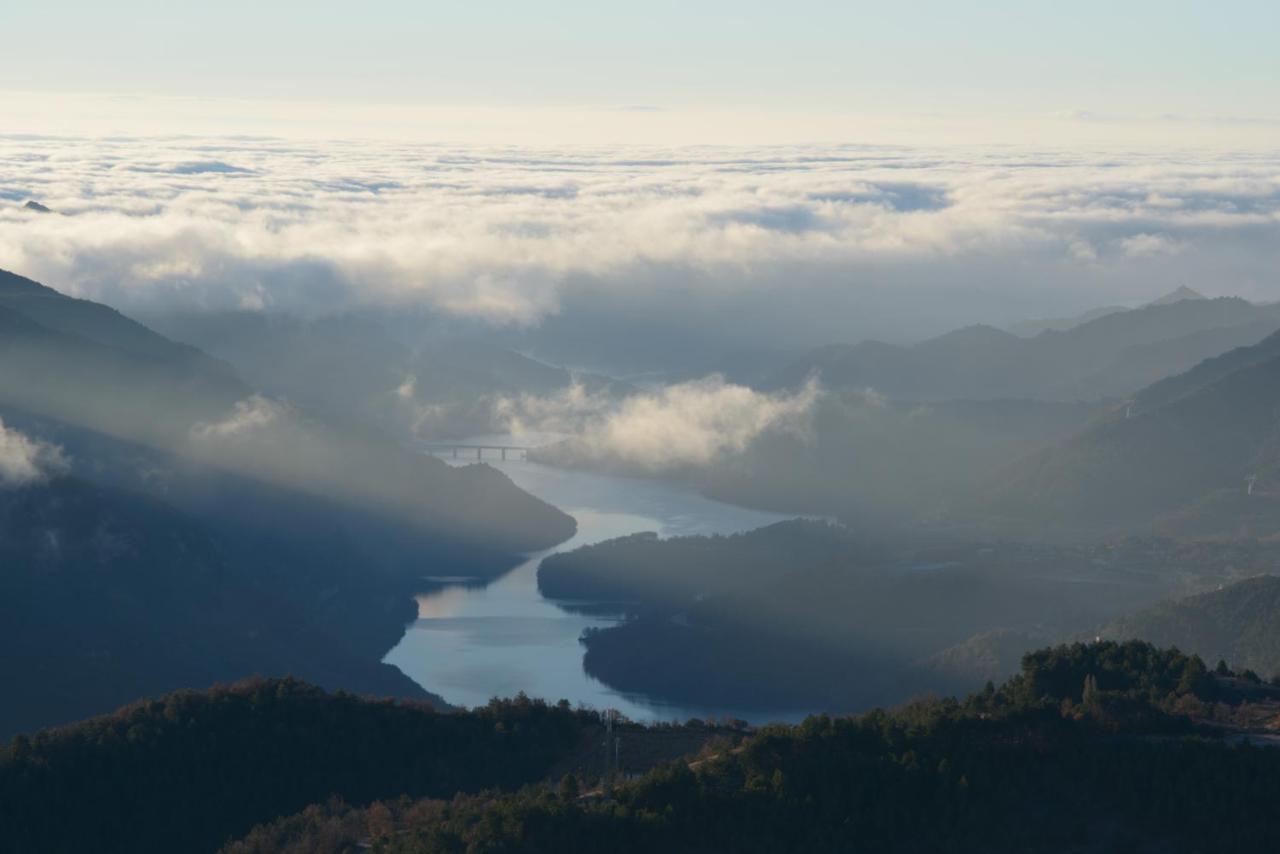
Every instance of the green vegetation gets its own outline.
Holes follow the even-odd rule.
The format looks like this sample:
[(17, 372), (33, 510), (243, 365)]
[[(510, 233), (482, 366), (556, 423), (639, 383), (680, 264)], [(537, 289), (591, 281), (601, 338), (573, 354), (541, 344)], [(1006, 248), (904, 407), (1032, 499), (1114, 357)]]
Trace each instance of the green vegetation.
[(16, 738), (0, 749), (0, 850), (18, 852), (208, 852), (254, 825), (335, 795), (357, 804), (400, 795), (444, 797), (491, 787), (513, 787), (539, 779), (578, 742), (583, 730), (598, 723), (598, 716), (519, 697), (463, 714), (440, 714), (423, 704), (366, 700), (343, 694), (332, 695), (295, 680), (257, 680), (201, 692), (183, 692), (134, 704), (108, 716)]
[(1161, 604), (1114, 622), (1102, 631), (1103, 636), (1116, 639), (1141, 638), (1160, 645), (1174, 646), (1200, 655), (1207, 661), (1226, 660), (1269, 676), (1280, 673), (1280, 577), (1262, 576), (1226, 586), (1221, 589)]
[[(1179, 591), (1193, 573), (1226, 574), (1274, 559), (1274, 550), (1233, 545), (1185, 547), (1162, 541), (1129, 540), (1103, 546), (1062, 547), (1005, 543), (900, 547), (877, 545), (861, 532), (816, 521), (792, 520), (734, 536), (659, 539), (651, 534), (626, 537), (546, 558), (538, 571), (542, 592), (565, 601), (625, 602), (634, 619), (585, 635), (587, 671), (615, 688), (684, 702), (766, 710), (797, 709), (854, 712), (928, 693), (962, 693), (1015, 672), (1020, 654), (1050, 639), (1092, 635), (1097, 626)], [(966, 662), (992, 659), (977, 667)]]
[[(735, 851), (1263, 851), (1280, 824), (1270, 806), (1280, 794), (1280, 750), (1230, 746), (1220, 730), (1189, 717), (1212, 703), (1246, 706), (1250, 701), (1230, 686), (1241, 677), (1213, 673), (1200, 658), (1134, 641), (1055, 647), (1026, 656), (1019, 676), (960, 700), (932, 699), (849, 718), (813, 717), (800, 726), (770, 726), (735, 741), (710, 742), (701, 755), (660, 765), (602, 795), (599, 779), (583, 763), (599, 751), (600, 715), (518, 697), (467, 713), (441, 714), (419, 704), (331, 695), (294, 680), (260, 680), (141, 702), (108, 716), (15, 739), (0, 749), (0, 819), (6, 851), (194, 852), (355, 852), (365, 843), (382, 852)], [(704, 724), (652, 730), (656, 739), (691, 749), (709, 742)]]
[(396, 800), (357, 811), (335, 801), (263, 827), (226, 849), (231, 854), (352, 852), (363, 841), (378, 851), (411, 854), (586, 851), (791, 852), (823, 851), (970, 852), (1226, 852), (1268, 850), (1280, 825), (1272, 804), (1280, 794), (1280, 750), (1225, 746), (1170, 710), (1178, 704), (1215, 691), (1215, 681), (1200, 659), (1136, 643), (1061, 647), (1027, 656), (1022, 673), (998, 689), (990, 687), (966, 700), (928, 700), (852, 718), (814, 717), (799, 726), (764, 728), (739, 749), (700, 761), (669, 764), (617, 789), (612, 798), (574, 796), (572, 787), (535, 786), (510, 794), (489, 793), (443, 801)]
[[(1276, 443), (1275, 412), (1280, 403), (1280, 335), (1274, 335), (1253, 347), (1239, 349), (1147, 389), (1076, 435), (1021, 460), (1002, 474), (964, 516), (976, 522), (1028, 525), (1034, 530), (1055, 527), (1112, 530), (1148, 526), (1165, 516), (1180, 515), (1170, 533), (1270, 536), (1280, 529), (1275, 500), (1271, 500), (1280, 467), (1280, 444)], [(1255, 503), (1265, 510), (1241, 532), (1242, 516), (1250, 516)], [(1237, 497), (1235, 502), (1222, 502), (1223, 492)]]
[(516, 488), (506, 476), (487, 466), (449, 467), (345, 419), (330, 419), (259, 395), (226, 365), (188, 346), (177, 344), (101, 304), (73, 299), (22, 277), (0, 270), (0, 428), (48, 451), (58, 462), (0, 489), (0, 684), (11, 687), (0, 706), (0, 737), (109, 711), (136, 698), (253, 676), (295, 674), (332, 689), (422, 698), (429, 695), (381, 658), (416, 615), (412, 598), (428, 574), (491, 578), (517, 564), (523, 552), (560, 542), (575, 530), (572, 518)]

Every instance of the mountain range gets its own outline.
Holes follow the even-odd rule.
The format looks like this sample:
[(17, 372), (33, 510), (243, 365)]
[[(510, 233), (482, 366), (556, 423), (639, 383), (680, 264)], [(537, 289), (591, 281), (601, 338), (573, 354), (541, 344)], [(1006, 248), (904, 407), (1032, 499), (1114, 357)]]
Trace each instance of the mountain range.
[(996, 476), (974, 504), (977, 513), (1035, 524), (1117, 529), (1135, 525), (1150, 525), (1165, 516), (1168, 523), (1233, 531), (1237, 514), (1262, 510), (1263, 535), (1277, 530), (1276, 503), (1272, 496), (1280, 468), (1280, 335), (1273, 334), (1258, 344), (1229, 352), (1137, 392), (1130, 401), (1117, 405), (1074, 434), (1013, 463)]
[(970, 326), (909, 346), (874, 341), (821, 346), (776, 371), (759, 385), (771, 389), (792, 387), (815, 375), (828, 388), (872, 389), (891, 398), (912, 400), (1018, 398), (1045, 400), (1095, 400), (1128, 396), (1141, 388), (1236, 347), (1254, 344), (1280, 328), (1280, 306), (1256, 305), (1238, 298), (1197, 299), (1180, 298), (1170, 301), (1160, 300), (1138, 309), (1107, 313), (1064, 330), (1046, 329), (1030, 339), (986, 325)]
[(621, 395), (631, 388), (607, 377), (552, 366), (483, 338), (436, 329), (429, 317), (413, 317), (414, 323), (374, 311), (352, 312), (312, 319), (256, 312), (158, 315), (151, 321), (168, 333), (226, 361), (261, 390), (289, 399), (333, 419), (357, 422), (399, 438), (442, 439), (505, 431), (504, 402), (526, 395), (547, 396), (580, 384), (587, 393)]
[(101, 304), (71, 298), (15, 274), (0, 272), (0, 548), (7, 571), (1, 574), (0, 679), (23, 690), (0, 707), (0, 735), (86, 716), (146, 694), (261, 674), (299, 674), (332, 688), (421, 697), (426, 693), (380, 659), (414, 617), (413, 595), (426, 574), (492, 576), (515, 564), (522, 553), (561, 542), (575, 529), (573, 519), (521, 490), (488, 465), (456, 468), (408, 450), (378, 433), (265, 395), (241, 380), (228, 364), (160, 335)]

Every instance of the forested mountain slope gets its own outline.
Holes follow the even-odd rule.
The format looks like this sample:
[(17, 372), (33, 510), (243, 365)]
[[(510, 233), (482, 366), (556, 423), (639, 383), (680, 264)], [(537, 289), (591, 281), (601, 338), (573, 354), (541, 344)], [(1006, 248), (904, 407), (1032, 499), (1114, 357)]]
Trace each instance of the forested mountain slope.
[(17, 852), (209, 852), (258, 823), (334, 796), (356, 803), (404, 795), (443, 797), (495, 787), (513, 788), (542, 778), (598, 721), (597, 715), (526, 700), (494, 701), (488, 707), (464, 714), (440, 714), (423, 704), (365, 700), (347, 695), (332, 695), (295, 680), (254, 680), (201, 692), (183, 692), (136, 703), (109, 715), (0, 744), (0, 849)]
[(1141, 638), (1162, 646), (1174, 646), (1212, 662), (1223, 660), (1269, 677), (1280, 673), (1280, 576), (1262, 576), (1232, 584), (1213, 591), (1162, 603), (1111, 623), (1100, 633), (1105, 637), (1118, 639)]
[[(1274, 486), (1280, 455), (1280, 355), (1276, 352), (1280, 336), (1273, 335), (1258, 345), (1232, 352), (1136, 394), (1133, 404), (1122, 404), (1074, 436), (1024, 458), (1001, 473), (966, 515), (1009, 520), (1015, 524), (1088, 528), (1120, 528), (1151, 523), (1162, 515), (1182, 510), (1210, 495), (1221, 493), (1265, 503)], [(1218, 519), (1219, 526), (1230, 526), (1230, 518)]]
[[(322, 496), (400, 519), (401, 523), (437, 531), (440, 535), (518, 550), (545, 547), (568, 537), (573, 525), (563, 514), (515, 488), (506, 477), (487, 467), (452, 468), (439, 461), (411, 452), (369, 430), (335, 422), (256, 393), (222, 364), (186, 347), (172, 343), (104, 307), (64, 297), (33, 282), (6, 273), (0, 325), (0, 406), (51, 419), (174, 454), (197, 463), (300, 493)], [(38, 319), (19, 310), (36, 305)], [(486, 512), (480, 515), (467, 509), (484, 504)]]
[[(1249, 701), (1231, 700), (1200, 659), (1140, 643), (1102, 644), (1047, 649), (1026, 657), (1020, 675), (965, 700), (927, 700), (854, 718), (812, 718), (798, 727), (767, 727), (738, 748), (693, 762), (677, 762), (619, 786), (611, 797), (580, 797), (572, 785), (441, 801), (389, 802), (358, 810), (331, 803), (263, 827), (225, 849), (232, 854), (330, 854), (369, 844), (382, 851), (424, 854), (464, 851), (739, 852), (883, 851), (906, 852), (1083, 852), (1120, 850), (1142, 854), (1265, 851), (1280, 826), (1270, 802), (1280, 794), (1280, 750), (1231, 746), (1218, 729), (1193, 724), (1186, 714), (1217, 700), (1247, 709)], [(1274, 691), (1257, 690), (1258, 708), (1274, 710)]]
[(517, 563), (521, 553), (561, 541), (573, 532), (573, 519), (515, 487), (506, 476), (488, 466), (452, 467), (399, 446), (370, 430), (337, 423), (253, 391), (224, 364), (183, 345), (177, 345), (103, 306), (71, 299), (19, 276), (0, 275), (0, 563), (0, 645), (10, 652), (0, 659), (0, 679), (15, 688), (0, 706), (0, 735), (102, 712), (139, 696), (261, 674), (301, 674), (327, 687), (416, 697), (426, 693), (381, 659), (415, 615), (412, 598), (425, 574), (492, 576)]

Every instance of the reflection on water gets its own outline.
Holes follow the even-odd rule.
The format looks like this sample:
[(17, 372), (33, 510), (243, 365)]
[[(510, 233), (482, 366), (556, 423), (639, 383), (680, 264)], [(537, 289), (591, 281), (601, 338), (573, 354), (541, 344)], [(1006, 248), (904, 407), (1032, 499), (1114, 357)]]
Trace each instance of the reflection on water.
[[(617, 616), (572, 613), (543, 598), (537, 590), (536, 571), (546, 552), (535, 555), (487, 587), (468, 586), (460, 581), (439, 580), (440, 588), (418, 596), (418, 618), (386, 659), (427, 689), (456, 705), (470, 707), (520, 692), (554, 701), (560, 699), (597, 708), (616, 708), (634, 720), (663, 720), (731, 716), (757, 721), (800, 719), (804, 711), (748, 712), (736, 709), (679, 707), (648, 698), (623, 696), (584, 673), (579, 638), (585, 628), (617, 624)], [(734, 507), (655, 481), (569, 471), (524, 461), (487, 459), (509, 475), (519, 486), (570, 513), (578, 521), (578, 533), (554, 552), (643, 531), (655, 531), (664, 536), (737, 532), (778, 521), (780, 515)], [(508, 437), (478, 437), (465, 443), (522, 444)]]

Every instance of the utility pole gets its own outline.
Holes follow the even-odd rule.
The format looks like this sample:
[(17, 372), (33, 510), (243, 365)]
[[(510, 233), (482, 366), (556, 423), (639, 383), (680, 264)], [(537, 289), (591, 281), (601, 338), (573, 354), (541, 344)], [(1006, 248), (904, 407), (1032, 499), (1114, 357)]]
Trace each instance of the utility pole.
[(613, 709), (605, 711), (606, 735), (603, 743), (604, 749), (604, 774), (602, 782), (602, 791), (606, 797), (611, 797), (613, 790), (614, 779), (620, 768), (620, 737), (614, 734), (614, 725), (619, 713)]
[(610, 765), (613, 736), (614, 710), (610, 709), (605, 712), (606, 730), (606, 737), (604, 743), (604, 778), (602, 784), (602, 790), (605, 796), (609, 798), (612, 794), (613, 778)]

